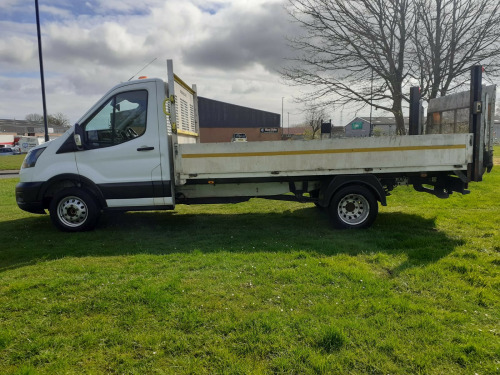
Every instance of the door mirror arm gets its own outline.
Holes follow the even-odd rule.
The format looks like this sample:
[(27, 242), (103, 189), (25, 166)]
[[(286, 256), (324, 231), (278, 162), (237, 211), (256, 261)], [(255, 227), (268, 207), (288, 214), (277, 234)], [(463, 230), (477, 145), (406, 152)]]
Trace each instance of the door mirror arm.
[(84, 136), (84, 130), (82, 126), (80, 124), (76, 123), (74, 129), (74, 140), (76, 147), (77, 151), (81, 151), (86, 149), (85, 145)]

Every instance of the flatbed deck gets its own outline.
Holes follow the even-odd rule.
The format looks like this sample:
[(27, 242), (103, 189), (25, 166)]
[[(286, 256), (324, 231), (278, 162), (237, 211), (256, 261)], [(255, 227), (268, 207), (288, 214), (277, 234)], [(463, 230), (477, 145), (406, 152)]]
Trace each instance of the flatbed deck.
[(472, 134), (437, 134), (433, 135), (357, 138), (303, 141), (287, 141), (236, 143), (180, 144), (175, 159), (176, 183), (182, 185), (189, 180), (204, 179), (291, 176), (289, 177), (374, 173), (400, 173), (465, 170), (472, 159)]

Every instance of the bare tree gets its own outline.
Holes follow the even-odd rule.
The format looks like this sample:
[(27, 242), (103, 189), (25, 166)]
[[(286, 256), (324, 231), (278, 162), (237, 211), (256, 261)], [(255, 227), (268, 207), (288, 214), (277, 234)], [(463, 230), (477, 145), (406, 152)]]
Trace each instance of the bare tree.
[(324, 120), (326, 121), (327, 116), (323, 107), (319, 107), (312, 104), (308, 108), (305, 113), (305, 125), (310, 128), (310, 133), (306, 135), (308, 135), (311, 139), (315, 139), (320, 133), (321, 129), (321, 125)]
[(394, 113), (398, 134), (405, 134), (403, 114), (402, 110), (403, 100), (408, 100), (404, 94), (404, 90), (409, 83), (409, 68), (410, 64), (407, 51), (414, 26), (415, 13), (412, 0), (289, 0), (288, 12), (304, 31), (304, 35), (289, 41), (298, 54), (282, 72), (282, 76), (292, 84), (312, 86), (314, 91), (309, 94), (313, 100), (321, 100), (327, 104), (341, 105), (356, 103), (360, 106), (371, 105), (376, 108)]
[(312, 87), (311, 97), (328, 105), (341, 105), (356, 103), (360, 106), (371, 105), (375, 108), (392, 112), (395, 117), (398, 134), (405, 134), (402, 104), (409, 99), (405, 94), (410, 85), (420, 84), (422, 96), (428, 98), (442, 96), (468, 83), (470, 66), (482, 63), (490, 76), (500, 75), (500, 1), (496, 0), (289, 0), (288, 11), (304, 32), (302, 36), (289, 41), (298, 54), (282, 72), (283, 77), (292, 84)]
[(413, 43), (414, 47), (415, 59), (418, 63), (418, 77), (423, 96), (430, 98), (446, 95), (450, 91), (467, 83), (470, 77), (470, 66), (477, 64), (483, 64), (490, 75), (498, 74), (500, 67), (500, 2), (496, 0), (415, 0), (416, 6), (416, 16), (419, 21), (415, 23), (414, 38)]
[(25, 116), (25, 120), (32, 122), (43, 122), (43, 115), (37, 114), (38, 113), (33, 113)]
[[(48, 114), (48, 124), (54, 126), (68, 127), (70, 126), (70, 122), (67, 116), (60, 112), (53, 115)], [(39, 114), (33, 113), (25, 116), (25, 120), (32, 122), (43, 123), (44, 119), (44, 116)]]
[(58, 113), (57, 113), (53, 115), (48, 115), (48, 123), (54, 126), (69, 127), (70, 123), (68, 117), (59, 111)]

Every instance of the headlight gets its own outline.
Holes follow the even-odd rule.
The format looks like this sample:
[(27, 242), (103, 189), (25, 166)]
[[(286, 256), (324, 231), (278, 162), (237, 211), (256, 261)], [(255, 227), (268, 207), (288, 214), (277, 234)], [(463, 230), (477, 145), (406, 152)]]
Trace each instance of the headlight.
[(40, 148), (30, 151), (29, 152), (24, 160), (23, 165), (22, 163), (22, 168), (29, 168), (34, 167), (39, 157), (43, 152), (46, 148), (47, 147), (42, 147), (44, 148)]

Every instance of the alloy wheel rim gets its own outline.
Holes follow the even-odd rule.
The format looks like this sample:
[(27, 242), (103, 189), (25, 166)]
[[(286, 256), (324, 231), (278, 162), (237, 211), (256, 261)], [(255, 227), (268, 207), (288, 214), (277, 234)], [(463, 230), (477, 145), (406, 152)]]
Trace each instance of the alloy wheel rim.
[(368, 202), (366, 198), (362, 195), (358, 194), (348, 194), (342, 198), (338, 204), (338, 215), (340, 219), (345, 223), (351, 225), (358, 225), (364, 222), (368, 217), (370, 211), (370, 207)]

